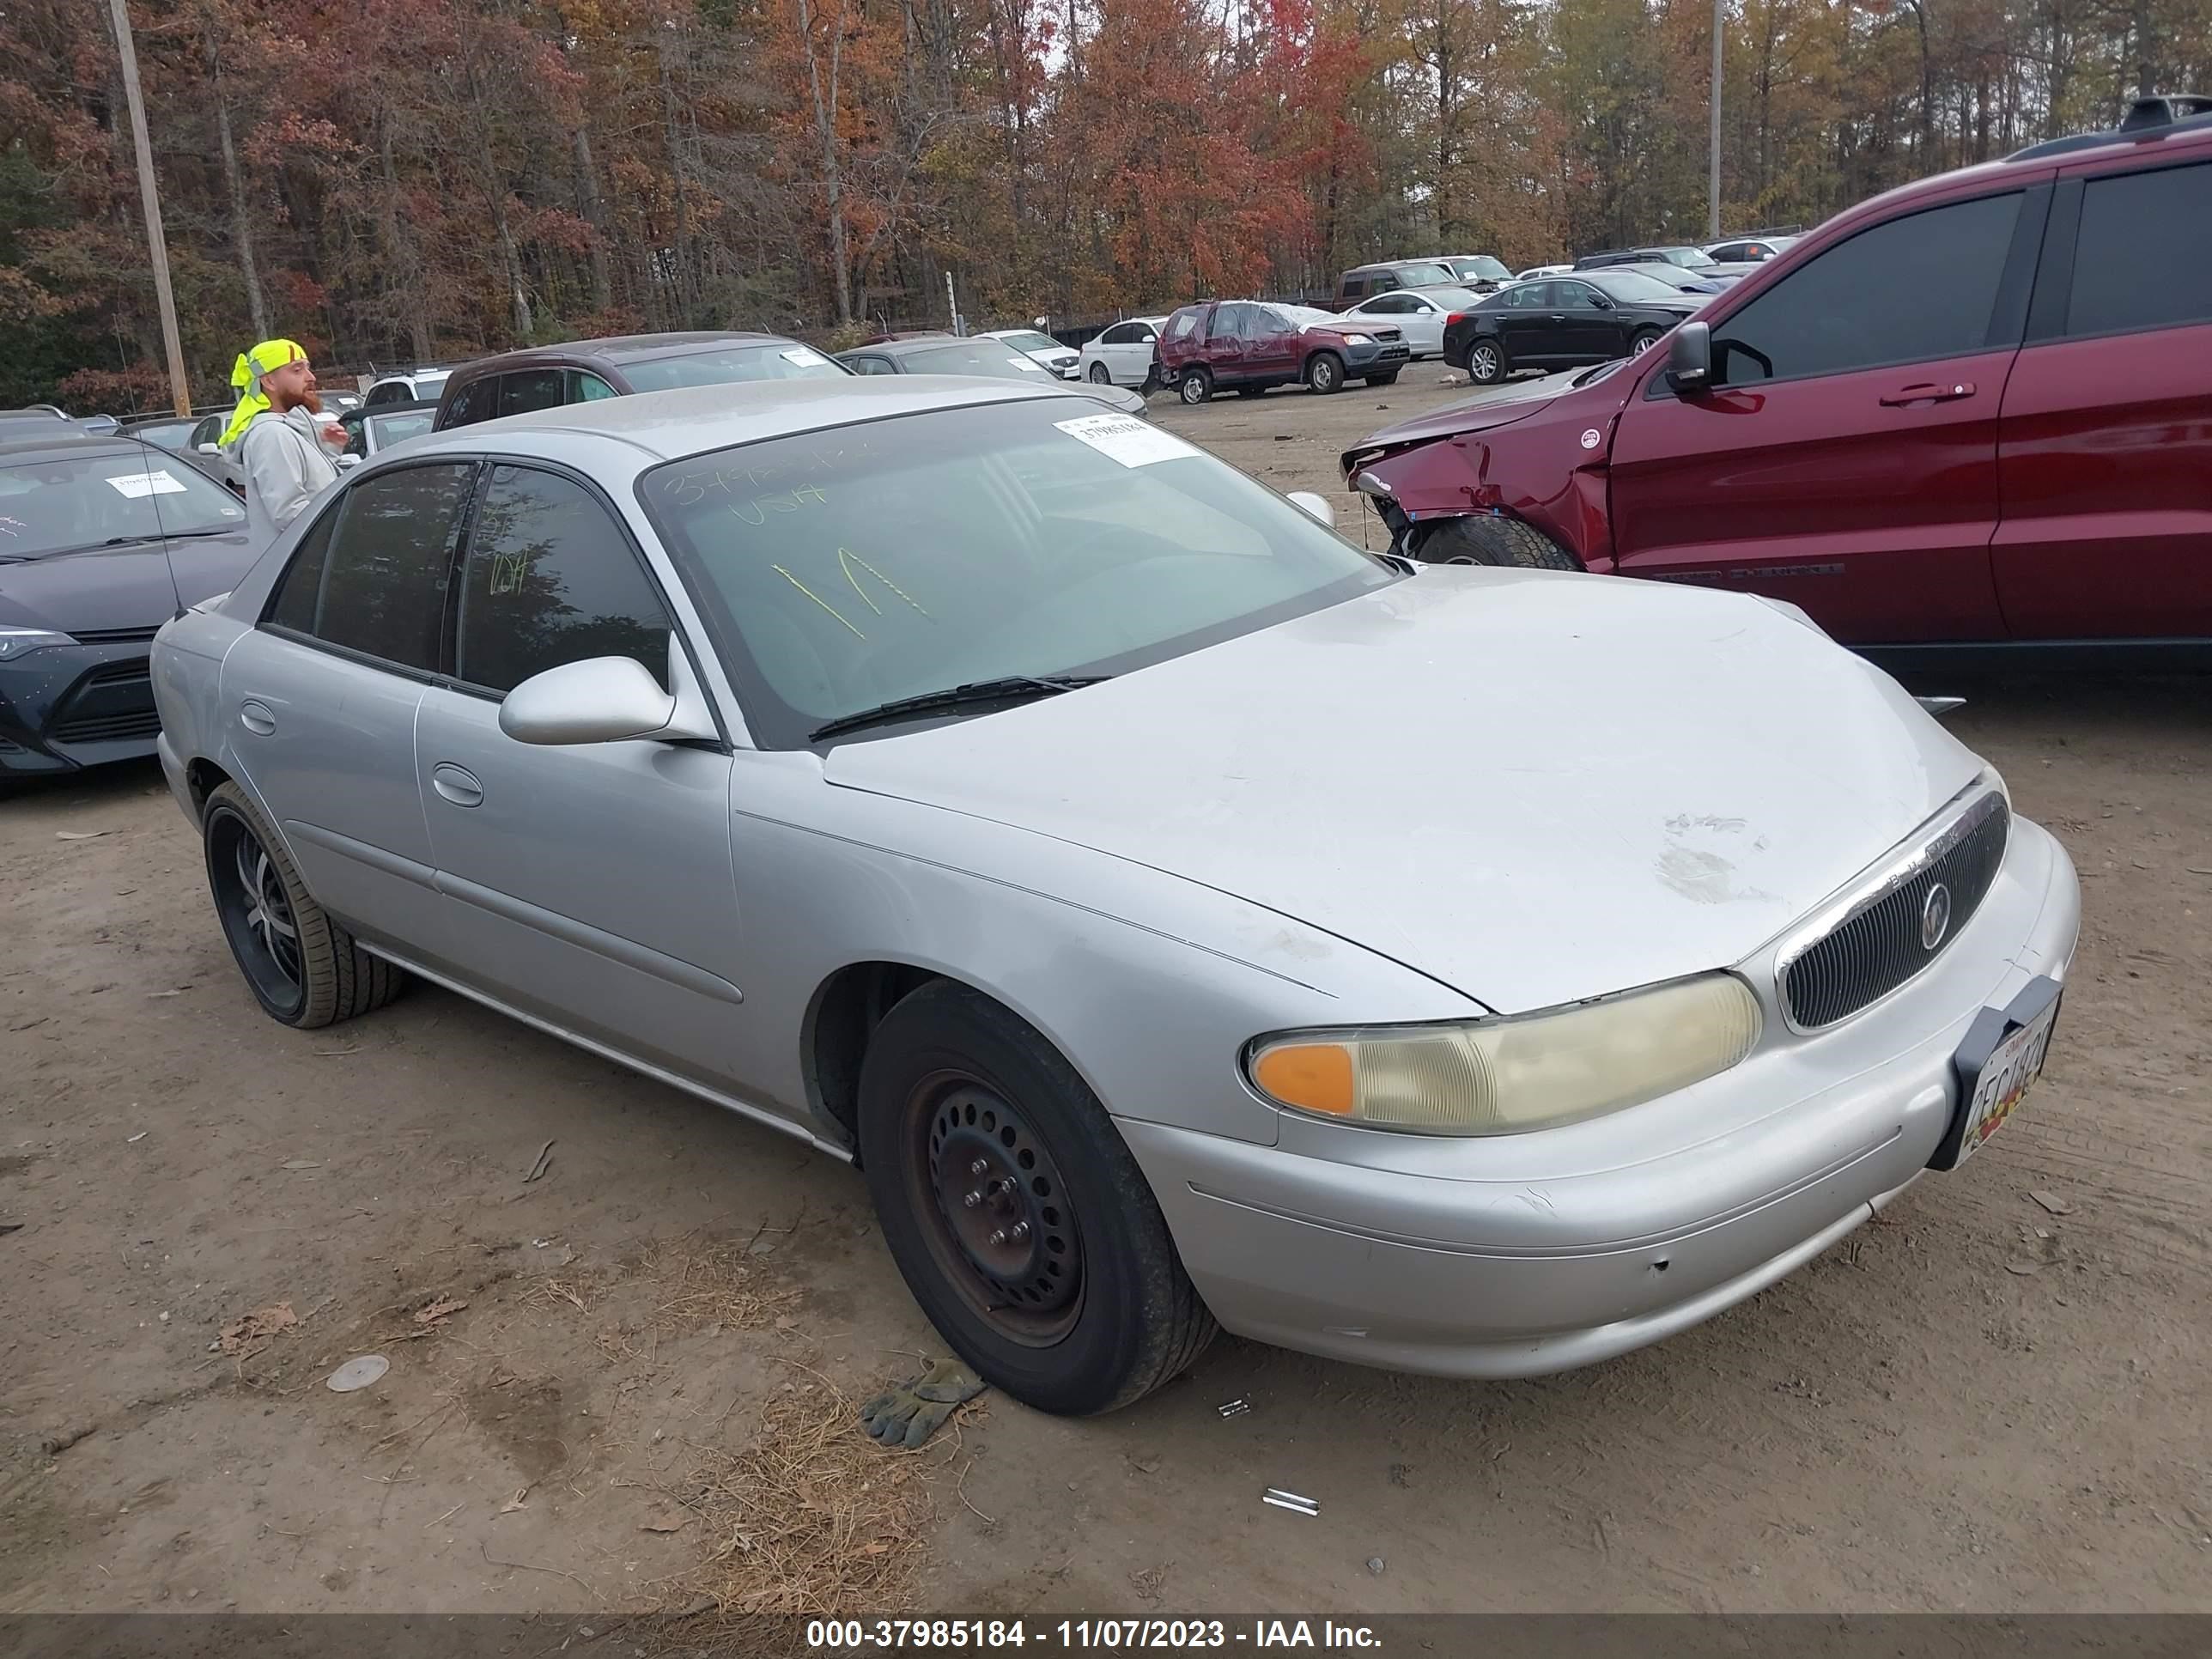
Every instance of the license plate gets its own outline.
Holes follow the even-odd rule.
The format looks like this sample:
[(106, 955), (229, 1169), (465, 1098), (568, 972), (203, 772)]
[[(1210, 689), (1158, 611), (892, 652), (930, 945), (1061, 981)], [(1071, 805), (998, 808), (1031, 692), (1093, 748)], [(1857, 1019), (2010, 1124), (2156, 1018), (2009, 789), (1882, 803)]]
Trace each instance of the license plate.
[(2039, 977), (2006, 1009), (1984, 1009), (1954, 1060), (1960, 1084), (1960, 1103), (1953, 1123), (1930, 1166), (1940, 1169), (1955, 1169), (1980, 1148), (2005, 1122), (2041, 1073), (2059, 1008), (2059, 987), (2055, 981)]

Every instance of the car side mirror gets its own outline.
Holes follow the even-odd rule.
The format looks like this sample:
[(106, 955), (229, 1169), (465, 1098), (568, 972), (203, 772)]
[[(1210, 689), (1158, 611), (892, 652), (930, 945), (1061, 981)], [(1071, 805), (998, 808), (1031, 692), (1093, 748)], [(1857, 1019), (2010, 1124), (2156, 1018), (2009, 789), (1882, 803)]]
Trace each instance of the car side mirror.
[(1288, 493), (1286, 499), (1325, 526), (1334, 528), (1335, 522), (1334, 510), (1331, 503), (1324, 497), (1315, 492), (1301, 490)]
[(517, 741), (541, 745), (561, 746), (647, 738), (712, 738), (715, 733), (696, 720), (679, 720), (679, 697), (664, 690), (641, 662), (628, 657), (599, 657), (562, 665), (529, 678), (507, 693), (497, 720), (502, 732)]
[(1675, 326), (1671, 334), (1668, 373), (1671, 383), (1678, 392), (1692, 395), (1710, 390), (1712, 383), (1711, 347), (1709, 324), (1687, 319)]
[(349, 451), (341, 453), (332, 458), (334, 465), (342, 471), (362, 465), (362, 457)]
[(204, 454), (214, 455), (221, 453), (218, 444), (204, 442), (197, 446), (198, 453)]

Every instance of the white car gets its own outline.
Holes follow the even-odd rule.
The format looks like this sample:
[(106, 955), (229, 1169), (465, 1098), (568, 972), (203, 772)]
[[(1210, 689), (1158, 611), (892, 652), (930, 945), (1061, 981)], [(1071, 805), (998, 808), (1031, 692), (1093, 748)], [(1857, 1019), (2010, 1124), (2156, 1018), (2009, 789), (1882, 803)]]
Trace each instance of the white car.
[(1080, 349), (1079, 377), (1095, 384), (1113, 384), (1141, 388), (1152, 381), (1157, 365), (1156, 347), (1158, 331), (1166, 319), (1164, 316), (1129, 319), (1108, 327)]
[(1517, 273), (1514, 280), (1517, 282), (1522, 282), (1570, 273), (1576, 268), (1568, 263), (1540, 265), (1526, 269)]
[(1418, 289), (1401, 289), (1377, 295), (1339, 313), (1342, 321), (1357, 326), (1397, 326), (1413, 359), (1440, 356), (1443, 354), (1443, 336), (1449, 318), (1478, 304), (1482, 297), (1468, 288), (1434, 287)]
[(428, 366), (380, 376), (359, 399), (361, 406), (370, 408), (438, 398), (454, 365)]
[(1079, 353), (1036, 329), (1014, 329), (988, 331), (985, 337), (1000, 340), (1041, 363), (1060, 380), (1074, 380), (1078, 374)]

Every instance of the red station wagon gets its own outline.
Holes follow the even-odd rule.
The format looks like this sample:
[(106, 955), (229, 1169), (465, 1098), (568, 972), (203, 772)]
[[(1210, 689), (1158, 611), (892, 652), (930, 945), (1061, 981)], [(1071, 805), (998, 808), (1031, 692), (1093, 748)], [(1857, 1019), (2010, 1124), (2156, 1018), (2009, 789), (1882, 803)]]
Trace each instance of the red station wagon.
[(2060, 139), (1875, 198), (1822, 226), (1673, 330), (1666, 346), (1631, 360), (1506, 386), (1382, 431), (1342, 458), (1346, 477), (1376, 501), (1401, 550), (1422, 560), (1574, 568), (1719, 586), (1794, 601), (1836, 638), (1905, 666), (1992, 649), (2054, 659), (2073, 647), (2172, 667), (2212, 663), (2212, 98), (2140, 99), (2118, 131)]

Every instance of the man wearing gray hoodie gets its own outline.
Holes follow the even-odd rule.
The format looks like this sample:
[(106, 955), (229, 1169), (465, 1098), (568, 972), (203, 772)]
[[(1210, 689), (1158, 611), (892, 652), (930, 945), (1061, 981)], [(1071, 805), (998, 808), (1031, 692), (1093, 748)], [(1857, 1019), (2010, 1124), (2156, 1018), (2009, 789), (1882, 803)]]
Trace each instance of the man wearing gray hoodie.
[(339, 476), (326, 445), (343, 446), (343, 430), (324, 417), (313, 373), (303, 350), (289, 341), (265, 342), (241, 358), (234, 379), (246, 393), (226, 436), (226, 448), (246, 475), (249, 532), (265, 547)]

